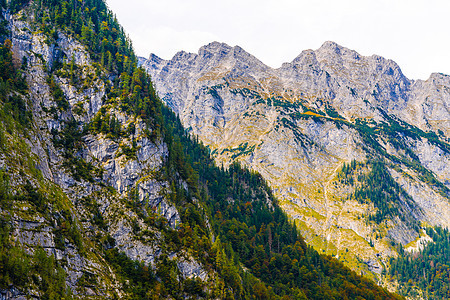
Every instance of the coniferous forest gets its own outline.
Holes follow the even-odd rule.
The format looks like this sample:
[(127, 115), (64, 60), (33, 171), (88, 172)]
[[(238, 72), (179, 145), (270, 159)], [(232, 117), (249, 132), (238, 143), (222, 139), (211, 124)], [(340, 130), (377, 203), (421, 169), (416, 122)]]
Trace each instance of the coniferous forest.
[(389, 274), (394, 278), (398, 279), (401, 285), (400, 292), (405, 295), (417, 296), (421, 293), (415, 288), (419, 288), (425, 293), (422, 295), (429, 299), (450, 299), (450, 230), (437, 227), (426, 229), (427, 235), (432, 238), (433, 242), (428, 243), (423, 249), (418, 252), (409, 253), (401, 247), (399, 249), (399, 257), (396, 259), (391, 259)]

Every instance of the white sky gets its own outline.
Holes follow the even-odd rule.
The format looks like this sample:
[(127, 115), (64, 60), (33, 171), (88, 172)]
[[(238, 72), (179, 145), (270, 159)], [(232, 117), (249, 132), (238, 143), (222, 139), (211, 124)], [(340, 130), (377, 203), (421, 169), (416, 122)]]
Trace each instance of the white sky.
[(432, 72), (450, 73), (450, 0), (258, 0), (107, 0), (108, 5), (131, 38), (137, 55), (147, 57), (152, 53), (169, 60), (179, 50), (196, 53), (200, 47), (213, 41), (225, 42), (231, 46), (238, 45), (271, 67), (280, 67), (283, 62), (291, 62), (302, 50), (319, 48), (325, 41), (330, 40), (365, 55), (377, 54), (396, 61), (409, 79), (427, 79)]

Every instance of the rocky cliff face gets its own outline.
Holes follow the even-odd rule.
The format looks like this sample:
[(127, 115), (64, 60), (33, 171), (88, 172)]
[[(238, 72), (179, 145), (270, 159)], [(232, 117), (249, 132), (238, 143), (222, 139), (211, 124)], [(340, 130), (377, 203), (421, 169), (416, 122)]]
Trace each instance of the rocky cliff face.
[[(378, 56), (366, 57), (332, 42), (327, 42), (317, 50), (305, 50), (290, 63), (286, 63), (276, 70), (268, 67), (241, 48), (215, 42), (201, 48), (197, 54), (180, 52), (167, 62), (152, 54), (149, 59), (140, 58), (139, 62), (150, 74), (160, 96), (179, 116), (185, 126), (209, 146), (217, 162), (227, 164), (236, 160), (261, 173), (268, 181), (285, 210), (300, 228), (307, 241), (320, 251), (336, 256), (353, 268), (366, 272), (380, 273), (387, 257), (395, 255), (393, 243), (407, 244), (418, 236), (420, 224), (450, 226), (450, 173), (450, 145), (449, 76), (434, 73), (427, 81), (412, 81), (405, 77), (396, 63)], [(378, 174), (376, 162), (381, 162), (383, 171)], [(384, 180), (390, 184), (378, 190)]]
[[(169, 199), (169, 183), (159, 175), (170, 152), (161, 137), (152, 139), (148, 127), (142, 119), (125, 112), (112, 103), (107, 94), (113, 83), (106, 70), (93, 61), (85, 46), (66, 31), (57, 29), (51, 37), (43, 32), (35, 22), (32, 5), (12, 16), (7, 9), (3, 11), (8, 25), (13, 61), (17, 67), (21, 65), (28, 87), (26, 94), (20, 96), (26, 103), (26, 110), (30, 112), (31, 123), (24, 127), (2, 115), (0, 130), (2, 137), (0, 148), (0, 171), (2, 187), (7, 186), (11, 204), (2, 205), (0, 211), (1, 221), (7, 220), (11, 242), (25, 251), (25, 255), (32, 255), (42, 249), (64, 267), (60, 274), (66, 274), (65, 285), (73, 296), (80, 298), (121, 298), (126, 296), (120, 277), (106, 260), (102, 252), (103, 247), (116, 249), (130, 258), (154, 269), (161, 255), (177, 265), (180, 278), (189, 278), (207, 282), (217, 275), (211, 270), (207, 271), (186, 249), (172, 250), (168, 248), (164, 233), (180, 226), (181, 222), (179, 212)], [(121, 131), (132, 128), (126, 136), (113, 137), (103, 133), (88, 130), (95, 116), (106, 115), (114, 118), (116, 125)], [(2, 299), (23, 299), (27, 297), (41, 297), (43, 292), (37, 279), (28, 289), (19, 289), (14, 285), (0, 291)], [(157, 226), (149, 224), (149, 218), (156, 218)], [(25, 190), (29, 192), (26, 197), (22, 195), (27, 182)], [(43, 199), (39, 205), (35, 205), (36, 199)], [(130, 155), (126, 150), (135, 149)]]

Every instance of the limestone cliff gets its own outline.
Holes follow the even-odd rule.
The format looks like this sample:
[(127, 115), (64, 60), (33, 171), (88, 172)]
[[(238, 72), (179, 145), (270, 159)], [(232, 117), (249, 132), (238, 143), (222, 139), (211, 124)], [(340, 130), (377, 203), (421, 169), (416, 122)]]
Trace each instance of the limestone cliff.
[[(25, 79), (28, 88), (19, 93), (13, 90), (4, 99), (2, 94), (0, 126), (1, 139), (0, 152), (0, 175), (2, 189), (0, 214), (2, 229), (9, 237), (2, 241), (2, 256), (10, 244), (14, 253), (22, 253), (21, 263), (11, 261), (11, 268), (19, 266), (25, 268), (16, 274), (17, 279), (4, 277), (15, 269), (5, 269), (1, 280), (12, 280), (12, 286), (2, 286), (0, 291), (2, 299), (16, 299), (49, 297), (49, 283), (54, 289), (55, 277), (44, 278), (42, 273), (32, 274), (42, 260), (47, 260), (56, 266), (60, 291), (67, 291), (67, 297), (83, 298), (120, 298), (128, 296), (121, 275), (108, 259), (103, 249), (115, 249), (130, 259), (155, 270), (163, 257), (177, 266), (179, 280), (190, 279), (210, 284), (218, 275), (212, 270), (206, 271), (204, 266), (196, 260), (188, 248), (172, 250), (167, 241), (167, 232), (177, 230), (182, 223), (178, 209), (169, 199), (170, 183), (160, 175), (169, 155), (169, 150), (161, 135), (152, 134), (156, 129), (151, 127), (140, 117), (122, 110), (111, 98), (110, 93), (116, 75), (92, 59), (93, 54), (75, 33), (56, 27), (50, 35), (44, 25), (37, 22), (37, 2), (32, 2), (17, 13), (2, 8), (8, 34), (2, 37), (3, 51), (12, 51), (12, 63), (20, 69), (20, 76)], [(21, 122), (3, 100), (17, 96), (24, 104), (22, 108), (27, 117)], [(93, 125), (95, 120), (109, 129), (112, 123), (101, 121), (105, 118), (114, 121), (115, 135), (104, 132)], [(31, 274), (22, 274), (29, 267)], [(23, 281), (28, 282), (24, 290)], [(44, 7), (43, 14), (49, 13)]]
[[(179, 116), (185, 126), (210, 148), (217, 162), (227, 164), (236, 160), (261, 173), (269, 182), (284, 209), (299, 227), (309, 243), (322, 252), (334, 255), (355, 269), (380, 273), (389, 256), (395, 255), (394, 243), (406, 244), (418, 237), (420, 224), (450, 226), (450, 171), (449, 76), (435, 73), (426, 81), (406, 79), (396, 62), (375, 55), (366, 57), (333, 42), (325, 42), (320, 49), (304, 51), (290, 63), (286, 63), (277, 69), (270, 68), (238, 46), (232, 47), (222, 43), (214, 42), (200, 48), (198, 54), (179, 52), (171, 60), (164, 60), (153, 54), (148, 59), (140, 58), (139, 62), (150, 74), (160, 96)], [(391, 182), (384, 190), (376, 191), (376, 185), (370, 184), (374, 180)], [(382, 172), (377, 174), (378, 162), (382, 162)]]

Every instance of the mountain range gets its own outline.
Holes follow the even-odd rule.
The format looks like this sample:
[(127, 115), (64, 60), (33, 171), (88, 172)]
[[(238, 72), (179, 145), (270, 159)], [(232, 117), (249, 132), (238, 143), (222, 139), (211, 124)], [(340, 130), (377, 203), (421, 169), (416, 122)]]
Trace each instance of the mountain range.
[(318, 50), (305, 50), (292, 61), (276, 69), (267, 66), (238, 46), (232, 47), (224, 43), (214, 42), (200, 48), (197, 54), (180, 51), (171, 60), (164, 60), (153, 54), (147, 59), (140, 57), (138, 62), (150, 74), (159, 96), (179, 117), (183, 125), (209, 148), (217, 163), (226, 166), (236, 161), (261, 174), (268, 182), (283, 209), (300, 229), (307, 242), (320, 252), (334, 256), (353, 269), (379, 280), (383, 269), (387, 267), (391, 258), (396, 256), (400, 244), (411, 251), (420, 249), (429, 237), (423, 229), (427, 226), (440, 226), (448, 229), (450, 223), (450, 76), (433, 72), (427, 81), (407, 79), (394, 61), (376, 55), (365, 56), (332, 42), (325, 42)]

